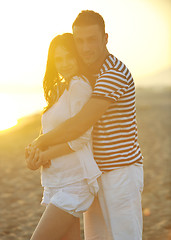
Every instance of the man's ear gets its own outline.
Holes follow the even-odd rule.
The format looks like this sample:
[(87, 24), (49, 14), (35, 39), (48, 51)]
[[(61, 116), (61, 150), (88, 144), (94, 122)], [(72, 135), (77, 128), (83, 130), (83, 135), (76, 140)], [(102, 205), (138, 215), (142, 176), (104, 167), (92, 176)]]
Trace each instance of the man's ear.
[(105, 33), (105, 42), (107, 45), (108, 41), (108, 33)]

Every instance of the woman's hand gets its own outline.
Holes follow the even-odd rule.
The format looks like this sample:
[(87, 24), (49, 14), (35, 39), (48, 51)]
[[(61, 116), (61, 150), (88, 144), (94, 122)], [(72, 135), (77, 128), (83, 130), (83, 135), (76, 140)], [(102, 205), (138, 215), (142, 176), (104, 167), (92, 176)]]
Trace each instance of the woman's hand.
[(25, 148), (25, 158), (28, 158), (31, 152), (31, 144), (30, 144), (26, 147)]
[(49, 168), (51, 164), (51, 161), (48, 156), (48, 152), (46, 151), (44, 151), (44, 152), (35, 147), (31, 145), (29, 145), (26, 149), (26, 150), (25, 154), (26, 158), (27, 167), (32, 170), (37, 170), (42, 164), (44, 168)]
[(25, 155), (26, 157), (26, 163), (28, 168), (32, 170), (36, 170), (42, 165), (39, 162), (39, 149), (37, 148), (32, 147), (28, 147), (27, 146)]

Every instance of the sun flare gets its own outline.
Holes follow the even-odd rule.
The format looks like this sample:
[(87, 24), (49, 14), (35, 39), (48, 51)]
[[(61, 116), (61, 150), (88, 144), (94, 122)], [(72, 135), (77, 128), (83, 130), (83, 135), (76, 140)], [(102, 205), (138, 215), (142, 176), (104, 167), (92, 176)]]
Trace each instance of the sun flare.
[(0, 121), (0, 131), (6, 130), (16, 125), (17, 124), (17, 120), (15, 119), (11, 120), (10, 118), (10, 122), (6, 122), (4, 118), (4, 121)]
[(16, 125), (17, 123), (17, 115), (15, 109), (15, 105), (13, 100), (10, 95), (6, 94), (0, 94), (0, 100), (1, 110), (0, 127), (0, 131), (2, 131), (10, 128)]

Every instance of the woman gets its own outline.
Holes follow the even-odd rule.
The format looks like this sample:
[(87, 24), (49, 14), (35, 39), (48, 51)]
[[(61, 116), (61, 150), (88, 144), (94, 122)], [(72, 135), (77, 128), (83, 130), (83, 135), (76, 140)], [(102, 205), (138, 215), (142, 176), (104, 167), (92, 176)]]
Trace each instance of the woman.
[[(80, 239), (79, 218), (91, 205), (98, 190), (97, 179), (101, 174), (93, 158), (91, 147), (91, 133), (92, 129), (89, 129), (84, 135), (77, 139), (68, 143), (53, 146), (45, 150), (34, 149), (31, 145), (27, 147), (26, 158), (28, 168), (35, 170), (41, 166), (41, 180), (44, 190), (42, 204), (47, 206), (34, 233), (33, 234), (31, 240), (75, 239), (74, 240)], [(92, 91), (91, 87), (87, 79), (79, 73), (79, 69), (77, 55), (73, 39), (72, 34), (67, 33), (62, 35), (59, 35), (52, 40), (49, 49), (46, 70), (43, 85), (45, 98), (47, 102), (47, 106), (42, 117), (42, 132), (46, 133), (77, 113), (89, 99)]]

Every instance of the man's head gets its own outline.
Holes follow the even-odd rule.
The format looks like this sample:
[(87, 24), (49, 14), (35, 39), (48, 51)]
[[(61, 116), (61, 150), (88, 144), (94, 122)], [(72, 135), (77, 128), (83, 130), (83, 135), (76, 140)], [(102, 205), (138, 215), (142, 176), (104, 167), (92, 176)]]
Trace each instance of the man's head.
[(108, 54), (108, 51), (106, 47), (108, 36), (105, 32), (105, 24), (103, 19), (101, 15), (93, 11), (87, 10), (80, 13), (79, 13), (72, 26), (74, 39), (75, 41), (78, 53), (81, 58), (86, 65), (92, 66), (92, 64), (95, 66), (101, 65), (104, 60)]

